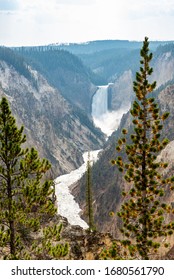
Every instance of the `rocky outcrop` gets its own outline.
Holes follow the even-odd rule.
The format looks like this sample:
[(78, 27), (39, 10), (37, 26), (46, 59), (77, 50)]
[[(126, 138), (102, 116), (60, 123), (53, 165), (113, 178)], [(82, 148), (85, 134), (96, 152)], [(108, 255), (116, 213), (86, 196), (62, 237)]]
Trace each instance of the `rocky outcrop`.
[[(106, 250), (110, 250), (114, 242), (117, 248), (117, 254), (116, 258), (120, 259), (124, 259), (124, 250), (125, 248), (121, 246), (121, 242), (117, 239), (112, 236), (109, 232), (102, 232), (98, 231), (94, 232), (90, 232), (81, 228), (80, 226), (73, 226), (68, 223), (67, 219), (59, 215), (58, 215), (50, 222), (56, 224), (62, 224), (61, 237), (60, 242), (63, 244), (68, 243), (69, 250), (67, 255), (62, 259), (75, 260), (99, 260), (103, 259), (105, 254), (104, 251)], [(174, 260), (174, 247), (171, 246), (171, 248), (164, 251), (160, 251), (160, 253), (156, 255), (153, 255), (153, 259), (169, 259)], [(108, 259), (112, 259), (111, 254)]]
[(63, 225), (61, 235), (61, 241), (63, 242), (67, 242), (69, 245), (69, 252), (67, 256), (66, 255), (66, 259), (75, 260), (97, 260), (101, 258), (101, 253), (105, 248), (109, 248), (111, 246), (114, 239), (113, 238), (109, 233), (94, 232), (90, 232), (87, 230), (82, 229), (80, 226), (72, 226), (68, 223), (67, 219), (59, 215), (56, 218), (55, 222), (59, 224), (61, 223)]

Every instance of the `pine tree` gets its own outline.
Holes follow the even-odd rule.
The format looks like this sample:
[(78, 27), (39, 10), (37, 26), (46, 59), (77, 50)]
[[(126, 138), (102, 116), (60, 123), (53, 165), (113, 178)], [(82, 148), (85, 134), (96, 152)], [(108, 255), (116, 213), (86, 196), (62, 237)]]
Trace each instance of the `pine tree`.
[(174, 190), (173, 184), (174, 178), (163, 178), (161, 171), (167, 167), (167, 163), (157, 161), (157, 156), (162, 149), (169, 143), (168, 139), (161, 140), (160, 133), (163, 127), (164, 120), (168, 117), (169, 113), (160, 114), (158, 105), (155, 103), (155, 99), (148, 96), (156, 88), (156, 82), (149, 83), (148, 80), (153, 71), (149, 64), (152, 58), (152, 53), (149, 53), (149, 44), (147, 36), (143, 42), (143, 46), (140, 53), (141, 57), (140, 64), (141, 64), (140, 71), (136, 73), (136, 79), (133, 87), (136, 97), (130, 112), (133, 118), (134, 134), (131, 135), (131, 141), (127, 144), (127, 140), (125, 136), (127, 133), (126, 129), (122, 129), (123, 137), (118, 140), (117, 152), (120, 152), (124, 146), (128, 161), (123, 160), (123, 156), (119, 156), (111, 162), (117, 165), (120, 172), (124, 172), (124, 178), (130, 184), (130, 188), (122, 193), (126, 200), (122, 205), (120, 210), (117, 214), (122, 219), (123, 225), (121, 231), (124, 236), (123, 244), (128, 247), (131, 256), (138, 256), (143, 259), (149, 259), (151, 254), (157, 253), (160, 243), (161, 237), (165, 238), (169, 235), (173, 235), (174, 226), (174, 222), (166, 222), (164, 216), (172, 211), (171, 206), (163, 202), (162, 198), (168, 189)]
[(86, 214), (88, 218), (89, 231), (94, 231), (95, 229), (93, 213), (93, 209), (92, 202), (93, 202), (92, 195), (92, 190), (91, 175), (91, 171), (90, 156), (90, 152), (88, 152), (87, 170), (86, 173)]
[[(23, 133), (23, 126), (19, 129), (17, 128), (15, 119), (12, 115), (6, 98), (2, 98), (0, 105), (0, 247), (1, 255), (6, 259), (24, 259), (37, 258), (37, 252), (39, 244), (40, 243), (34, 242), (33, 234), (41, 230), (41, 225), (52, 217), (54, 217), (57, 210), (51, 199), (51, 195), (53, 191), (50, 180), (44, 181), (43, 176), (51, 166), (47, 159), (40, 160), (37, 152), (34, 148), (28, 149), (22, 149), (21, 145), (25, 144), (26, 137)], [(58, 225), (54, 230), (54, 238), (58, 240), (59, 239), (60, 231)], [(45, 244), (46, 246), (41, 249), (44, 251), (50, 252), (52, 248), (51, 244), (47, 244), (45, 240)], [(58, 250), (62, 249), (62, 253), (66, 248), (62, 244)], [(57, 256), (61, 256), (61, 252), (57, 250)], [(30, 246), (30, 242), (36, 245), (34, 247)], [(43, 232), (43, 239), (46, 237), (45, 232)]]

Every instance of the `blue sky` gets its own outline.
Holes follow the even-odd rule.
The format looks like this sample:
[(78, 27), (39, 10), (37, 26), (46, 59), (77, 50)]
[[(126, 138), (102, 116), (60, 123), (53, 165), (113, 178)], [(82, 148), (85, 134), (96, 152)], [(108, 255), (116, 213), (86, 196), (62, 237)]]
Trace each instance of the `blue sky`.
[(9, 0), (0, 0), (0, 45), (11, 46), (39, 45), (62, 42), (83, 42), (91, 40), (114, 39), (143, 40), (146, 35), (151, 40), (174, 40), (174, 0), (97, 0)]

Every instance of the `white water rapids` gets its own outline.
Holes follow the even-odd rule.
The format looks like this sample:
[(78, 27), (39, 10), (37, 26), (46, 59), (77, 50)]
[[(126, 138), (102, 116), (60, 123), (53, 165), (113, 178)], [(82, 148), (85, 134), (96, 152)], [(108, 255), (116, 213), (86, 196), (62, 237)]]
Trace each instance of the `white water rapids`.
[[(83, 228), (88, 228), (88, 226), (85, 221), (80, 218), (80, 214), (81, 210), (79, 207), (78, 203), (76, 203), (73, 196), (70, 192), (69, 188), (71, 185), (79, 180), (85, 172), (86, 170), (88, 158), (88, 151), (83, 154), (84, 163), (77, 169), (72, 171), (68, 174), (62, 175), (56, 178), (55, 180), (55, 184), (56, 184), (55, 188), (57, 199), (58, 209), (58, 213), (62, 216), (66, 217), (71, 225), (79, 225)], [(90, 160), (91, 166), (93, 162), (95, 162), (98, 158), (98, 153), (102, 150), (98, 150), (90, 152)]]
[[(88, 228), (87, 223), (81, 219), (80, 214), (81, 210), (78, 205), (75, 201), (73, 196), (70, 192), (69, 187), (74, 183), (78, 181), (86, 171), (87, 162), (88, 158), (88, 152), (83, 154), (84, 163), (78, 169), (74, 170), (68, 174), (62, 175), (55, 179), (55, 184), (56, 184), (55, 188), (58, 204), (58, 213), (63, 216), (67, 218), (69, 223), (72, 225), (79, 225), (83, 228)], [(122, 115), (128, 110), (122, 109), (115, 111), (108, 111), (108, 85), (105, 86), (99, 86), (98, 89), (93, 97), (92, 104), (92, 114), (93, 120), (95, 125), (101, 129), (107, 136), (111, 135), (113, 131), (117, 129), (120, 122)], [(97, 160), (100, 149), (96, 151), (90, 151), (90, 158), (91, 164)]]

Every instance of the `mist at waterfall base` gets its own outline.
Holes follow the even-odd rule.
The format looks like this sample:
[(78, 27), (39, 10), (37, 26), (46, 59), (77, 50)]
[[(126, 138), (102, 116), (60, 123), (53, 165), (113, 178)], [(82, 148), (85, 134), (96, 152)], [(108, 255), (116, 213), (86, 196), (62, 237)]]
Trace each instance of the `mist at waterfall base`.
[(108, 112), (100, 116), (99, 118), (93, 117), (93, 119), (95, 126), (100, 128), (102, 132), (108, 136), (110, 136), (118, 127), (120, 123), (122, 117), (124, 113), (125, 113), (129, 110), (121, 109), (117, 110), (119, 111), (113, 112), (115, 111), (109, 112)]
[(128, 112), (129, 108), (130, 107), (123, 107), (119, 109), (116, 111), (109, 111), (108, 108), (108, 89), (109, 85), (105, 85), (103, 86), (99, 86), (98, 89), (93, 97), (92, 104), (92, 116), (95, 126), (100, 128), (102, 132), (109, 136), (117, 129), (120, 123), (122, 117), (124, 113)]

